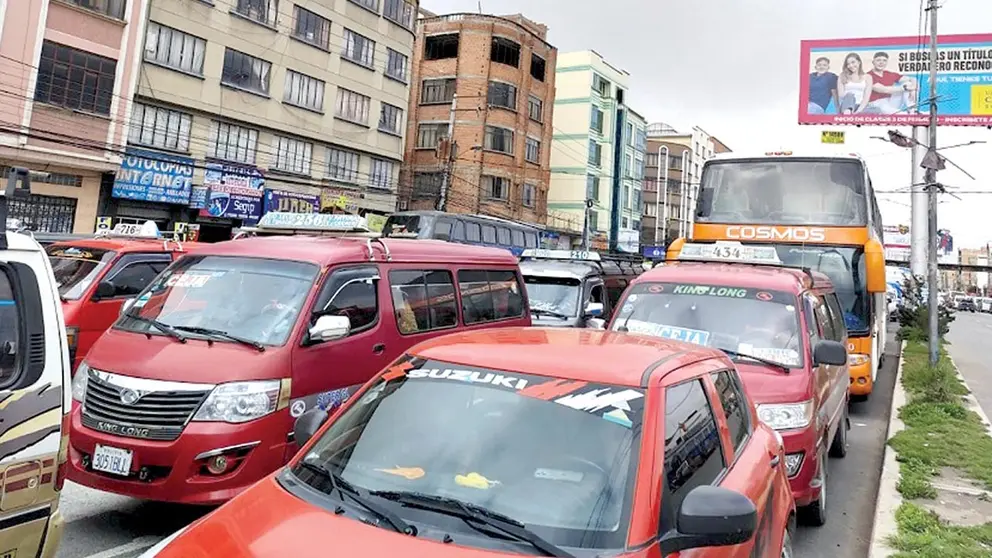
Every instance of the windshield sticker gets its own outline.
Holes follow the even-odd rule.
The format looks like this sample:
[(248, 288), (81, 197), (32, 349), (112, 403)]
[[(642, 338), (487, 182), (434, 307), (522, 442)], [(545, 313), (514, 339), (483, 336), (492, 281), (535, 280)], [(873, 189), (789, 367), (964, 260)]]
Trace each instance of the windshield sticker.
[(632, 292), (628, 297), (630, 301), (635, 294), (654, 293), (652, 294), (667, 293), (674, 295), (708, 297), (728, 299), (755, 299), (765, 302), (772, 302), (780, 304), (794, 304), (797, 298), (795, 294), (783, 291), (773, 291), (761, 288), (748, 288), (729, 286), (693, 284), (655, 283), (653, 284), (641, 284), (635, 285), (631, 288)]
[(622, 409), (617, 408), (602, 415), (602, 418), (609, 421), (627, 428), (632, 428), (633, 423)]
[(618, 390), (609, 388), (600, 388), (576, 394), (568, 395), (555, 400), (556, 403), (575, 409), (594, 413), (609, 408), (625, 411), (632, 411), (629, 402), (643, 398), (644, 393), (631, 389)]
[(471, 370), (445, 369), (427, 369), (421, 368), (408, 371), (407, 376), (411, 378), (420, 378), (443, 379), (473, 383), (491, 384), (500, 387), (517, 390), (522, 390), (527, 386), (528, 380), (506, 375), (489, 372), (483, 372)]
[(91, 260), (96, 261), (92, 252), (73, 247), (51, 251), (50, 256), (54, 257), (71, 258)]
[(546, 480), (579, 483), (583, 480), (584, 474), (580, 472), (554, 469), (539, 468), (534, 471), (534, 478)]
[(629, 332), (636, 333), (700, 345), (707, 345), (710, 336), (710, 332), (705, 331), (659, 324), (638, 320), (627, 320), (625, 324)]
[(700, 285), (679, 284), (674, 286), (672, 290), (673, 294), (679, 294), (721, 297), (732, 298), (746, 298), (749, 289), (729, 287), (720, 287)]
[(797, 351), (792, 349), (776, 348), (750, 347), (745, 351), (743, 343), (739, 348), (738, 352), (748, 355), (792, 366), (799, 366), (800, 359)]
[(770, 301), (774, 298), (773, 297), (770, 293), (762, 291), (758, 293), (754, 296), (759, 300), (764, 301)]
[(479, 489), (483, 490), (487, 490), (495, 485), (500, 484), (500, 482), (490, 480), (478, 473), (474, 472), (471, 472), (465, 475), (456, 475), (454, 480), (456, 484), (466, 487)]
[(165, 282), (165, 287), (199, 288), (205, 286), (210, 279), (216, 275), (214, 274), (182, 273), (174, 274), (167, 278)]
[(656, 285), (652, 285), (648, 286), (648, 291), (652, 293), (660, 293), (664, 292), (664, 287), (661, 285), (654, 284)]
[(589, 382), (557, 379), (538, 384), (532, 384), (524, 389), (519, 391), (520, 395), (548, 401), (558, 397), (564, 396), (588, 385)]
[(380, 469), (382, 468), (375, 469), (375, 471), (394, 475), (402, 477), (408, 480), (416, 480), (422, 478), (426, 474), (423, 468), (417, 467), (400, 467), (398, 466), (391, 469)]
[(351, 393), (348, 388), (342, 388), (317, 394), (316, 406), (326, 412), (331, 413), (343, 404), (349, 398)]

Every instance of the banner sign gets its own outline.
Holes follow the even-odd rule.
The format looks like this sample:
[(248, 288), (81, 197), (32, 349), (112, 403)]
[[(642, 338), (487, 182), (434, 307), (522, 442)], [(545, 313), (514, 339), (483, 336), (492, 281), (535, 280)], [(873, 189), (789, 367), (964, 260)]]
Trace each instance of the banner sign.
[(206, 201), (208, 190), (207, 186), (196, 186), (194, 185), (191, 190), (189, 205), (190, 208), (197, 209), (203, 209), (206, 205)]
[(264, 199), (264, 212), (267, 213), (271, 211), (295, 213), (315, 213), (319, 212), (320, 206), (320, 197), (317, 195), (312, 195), (294, 192), (266, 189)]
[(116, 177), (111, 193), (112, 197), (144, 201), (187, 205), (190, 198), (194, 159), (132, 148), (128, 148)]
[[(929, 38), (911, 37), (802, 41), (800, 51), (800, 87), (799, 124), (833, 124), (893, 126), (926, 126), (928, 122), (930, 79)], [(937, 73), (938, 124), (942, 125), (975, 126), (992, 126), (992, 34), (947, 35), (938, 37)], [(921, 114), (913, 114), (917, 108)]]
[(250, 222), (256, 222), (262, 215), (264, 177), (256, 167), (207, 163), (203, 185), (208, 188), (206, 207), (201, 210), (201, 215), (218, 218), (228, 218), (239, 219)]

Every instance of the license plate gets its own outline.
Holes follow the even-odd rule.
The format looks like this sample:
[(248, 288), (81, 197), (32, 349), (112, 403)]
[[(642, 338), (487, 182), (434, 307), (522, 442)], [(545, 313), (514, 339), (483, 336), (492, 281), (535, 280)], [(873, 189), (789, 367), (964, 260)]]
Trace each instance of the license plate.
[(129, 476), (133, 455), (131, 450), (117, 448), (108, 446), (96, 445), (92, 460), (92, 469), (122, 476)]

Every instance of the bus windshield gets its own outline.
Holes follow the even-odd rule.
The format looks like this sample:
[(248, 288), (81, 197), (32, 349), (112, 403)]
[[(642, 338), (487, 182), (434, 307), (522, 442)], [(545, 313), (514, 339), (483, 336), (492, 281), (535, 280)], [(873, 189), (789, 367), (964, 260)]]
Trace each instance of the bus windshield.
[(855, 160), (833, 159), (770, 159), (769, 158), (710, 162), (704, 168), (697, 208), (696, 221), (700, 223), (740, 223), (770, 225), (850, 226), (867, 226), (866, 188), (863, 163)]
[(805, 267), (823, 273), (831, 280), (843, 311), (846, 326), (851, 336), (859, 336), (867, 333), (869, 329), (870, 296), (867, 290), (865, 256), (863, 247), (791, 245), (774, 245), (783, 264), (787, 266)]

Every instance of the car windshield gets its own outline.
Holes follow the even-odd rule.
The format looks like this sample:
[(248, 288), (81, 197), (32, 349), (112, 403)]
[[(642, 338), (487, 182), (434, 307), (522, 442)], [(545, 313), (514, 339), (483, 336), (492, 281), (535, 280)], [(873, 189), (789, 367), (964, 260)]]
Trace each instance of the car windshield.
[(580, 287), (581, 283), (578, 279), (570, 278), (524, 275), (530, 309), (537, 312), (547, 312), (569, 317), (577, 315), (579, 299), (581, 291)]
[(50, 260), (60, 296), (65, 300), (76, 300), (82, 297), (95, 280), (100, 277), (103, 272), (116, 256), (116, 252), (106, 250), (62, 245), (51, 245), (45, 249)]
[[(520, 374), (409, 357), (405, 357), (374, 384), (326, 430), (304, 459), (339, 474), (346, 482), (368, 491), (412, 492), (455, 499), (513, 518), (555, 545), (591, 548), (624, 548), (627, 535), (643, 412), (644, 390)], [(410, 516), (412, 509), (396, 507), (405, 519), (469, 531), (465, 523), (449, 521), (433, 513)], [(319, 479), (300, 466), (293, 473), (315, 486)]]
[(280, 345), (286, 342), (318, 273), (319, 267), (313, 263), (246, 257), (206, 256), (189, 255), (178, 260), (138, 296), (128, 313), (115, 326), (124, 330), (161, 335), (161, 330), (147, 320), (174, 327), (219, 331), (242, 339), (267, 345)]
[(632, 287), (610, 329), (615, 331), (624, 328), (628, 331), (705, 345), (773, 361), (792, 368), (803, 367), (799, 314), (796, 295), (787, 292), (711, 285), (667, 283), (642, 283)]

